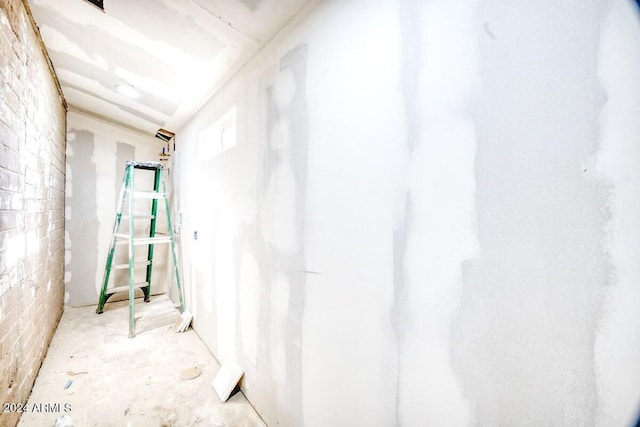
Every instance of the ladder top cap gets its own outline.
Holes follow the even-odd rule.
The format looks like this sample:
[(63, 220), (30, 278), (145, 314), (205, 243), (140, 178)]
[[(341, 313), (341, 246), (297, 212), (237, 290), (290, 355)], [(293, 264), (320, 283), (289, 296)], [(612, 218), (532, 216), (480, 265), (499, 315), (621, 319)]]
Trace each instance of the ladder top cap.
[(146, 169), (150, 170), (163, 169), (163, 164), (158, 162), (146, 161), (140, 161), (128, 160), (126, 163), (127, 167), (129, 166), (133, 166), (134, 168), (141, 169)]

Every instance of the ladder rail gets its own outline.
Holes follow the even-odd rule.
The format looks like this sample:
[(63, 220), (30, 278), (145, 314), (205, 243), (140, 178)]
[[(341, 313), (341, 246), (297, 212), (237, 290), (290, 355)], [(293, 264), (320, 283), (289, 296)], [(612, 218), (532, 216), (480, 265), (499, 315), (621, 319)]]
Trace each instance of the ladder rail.
[[(135, 291), (134, 269), (135, 257), (134, 241), (135, 207), (135, 199), (130, 193), (128, 198), (129, 206), (129, 286), (129, 338), (135, 337), (135, 322), (134, 313)], [(127, 167), (128, 183), (128, 187), (131, 189), (135, 188), (134, 185), (134, 168), (130, 166)]]
[(119, 229), (122, 217), (122, 211), (126, 194), (126, 173), (121, 185), (121, 187), (113, 229), (111, 241), (107, 258), (105, 265), (105, 270), (98, 305), (96, 312), (99, 314), (103, 312), (104, 305), (107, 299), (107, 288), (114, 256), (115, 248), (117, 239), (116, 235)]
[[(153, 264), (154, 244), (150, 243), (148, 247), (148, 251), (147, 258), (148, 262), (146, 270), (146, 281), (150, 284), (144, 291), (145, 297), (145, 302), (149, 301), (151, 289), (151, 280)], [(151, 204), (151, 214), (152, 218), (150, 222), (149, 239), (154, 239), (155, 235), (157, 219), (157, 212), (158, 198), (153, 198)], [(162, 178), (162, 169), (156, 169), (154, 173), (154, 192), (158, 193), (160, 189), (160, 181)], [(165, 201), (166, 199), (166, 193), (165, 195)]]
[[(184, 311), (184, 303), (178, 265), (177, 255), (175, 247), (175, 241), (173, 229), (173, 225), (171, 221), (170, 209), (168, 197), (165, 197), (165, 208), (167, 216), (169, 231), (170, 243), (175, 274), (177, 289), (179, 297), (180, 309), (179, 308), (181, 315)], [(162, 190), (165, 194), (167, 193), (166, 182), (163, 176), (162, 181)]]

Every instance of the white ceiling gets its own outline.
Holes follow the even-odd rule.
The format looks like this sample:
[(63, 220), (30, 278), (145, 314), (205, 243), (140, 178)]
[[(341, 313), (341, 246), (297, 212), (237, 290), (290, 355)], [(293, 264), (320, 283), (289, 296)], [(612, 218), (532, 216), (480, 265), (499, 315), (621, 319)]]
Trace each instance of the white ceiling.
[[(186, 120), (220, 87), (230, 74), (255, 54), (266, 42), (307, 4), (310, 0), (104, 0), (104, 12), (83, 0), (28, 0), (70, 109), (82, 111), (152, 134), (160, 128), (175, 130)], [(136, 100), (123, 95), (115, 87), (119, 85), (132, 85), (140, 95)]]

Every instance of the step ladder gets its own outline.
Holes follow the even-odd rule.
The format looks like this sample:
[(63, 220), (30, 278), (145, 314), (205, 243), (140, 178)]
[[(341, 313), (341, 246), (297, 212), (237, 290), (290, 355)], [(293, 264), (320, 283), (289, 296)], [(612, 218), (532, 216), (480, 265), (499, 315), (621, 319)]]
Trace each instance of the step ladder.
[[(152, 269), (155, 244), (170, 244), (179, 300), (179, 304), (171, 309), (179, 308), (181, 315), (184, 311), (184, 306), (173, 231), (171, 220), (165, 180), (163, 174), (163, 164), (156, 162), (127, 161), (123, 182), (121, 187), (110, 247), (108, 252), (102, 286), (96, 313), (101, 314), (108, 299), (118, 292), (129, 291), (129, 338), (133, 338), (135, 334), (135, 320), (141, 316), (136, 316), (134, 310), (135, 290), (142, 289), (145, 303), (150, 301)], [(153, 191), (147, 192), (134, 190), (134, 170), (145, 170), (154, 172)], [(168, 225), (168, 234), (156, 234), (158, 199), (164, 200), (166, 214)], [(111, 271), (118, 269), (128, 269), (128, 285), (108, 287)], [(135, 199), (151, 199), (151, 215), (135, 215)], [(121, 245), (128, 245), (128, 264), (113, 264), (116, 247)], [(150, 221), (148, 236), (141, 237), (135, 235), (136, 224), (144, 220)], [(135, 260), (135, 246), (144, 245), (148, 247), (146, 261), (140, 262)], [(135, 283), (134, 271), (136, 265), (146, 266), (146, 278), (144, 282)], [(119, 233), (122, 218), (128, 218), (129, 228), (128, 233)], [(123, 215), (124, 202), (128, 202), (128, 210), (127, 215)]]

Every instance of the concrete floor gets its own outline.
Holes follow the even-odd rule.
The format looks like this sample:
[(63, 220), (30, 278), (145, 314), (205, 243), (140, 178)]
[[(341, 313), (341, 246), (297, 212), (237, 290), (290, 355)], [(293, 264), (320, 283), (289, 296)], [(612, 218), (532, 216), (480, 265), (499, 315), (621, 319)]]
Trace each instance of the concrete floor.
[[(249, 427), (265, 425), (252, 407), (239, 391), (225, 403), (221, 403), (210, 384), (220, 366), (192, 329), (184, 333), (176, 333), (171, 330), (172, 318), (166, 316), (139, 320), (136, 328), (137, 337), (128, 339), (128, 307), (126, 301), (107, 304), (103, 314), (96, 316), (95, 307), (66, 308), (35, 383), (27, 408), (18, 425), (24, 427), (54, 426), (55, 421), (66, 409), (75, 427), (96, 426), (187, 426), (198, 425), (210, 427), (218, 426)], [(157, 296), (148, 304), (143, 304), (140, 299), (136, 300), (136, 309), (155, 310), (171, 305), (166, 296)], [(180, 378), (181, 371), (191, 367), (199, 367), (202, 373), (196, 379), (184, 380)], [(64, 388), (70, 380), (72, 386)]]

